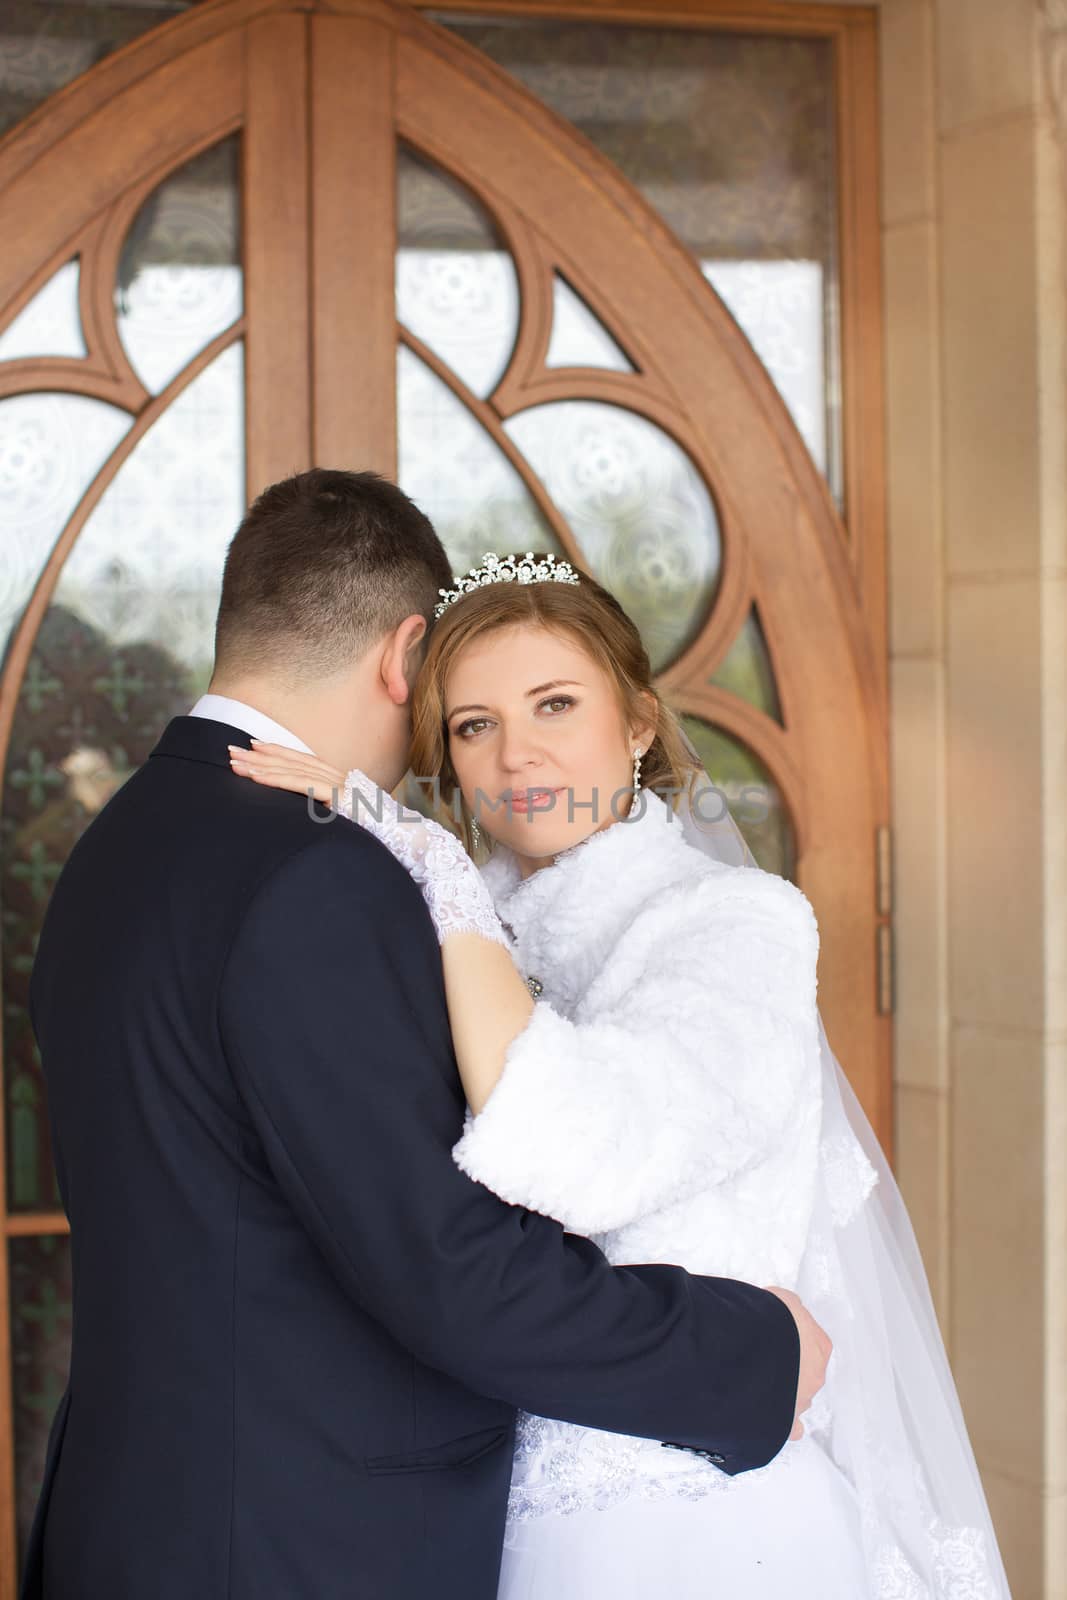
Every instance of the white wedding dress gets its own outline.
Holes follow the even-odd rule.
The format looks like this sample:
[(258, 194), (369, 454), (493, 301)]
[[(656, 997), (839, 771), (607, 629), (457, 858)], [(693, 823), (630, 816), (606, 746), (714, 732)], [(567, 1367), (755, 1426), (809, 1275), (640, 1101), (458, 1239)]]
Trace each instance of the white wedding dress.
[[(704, 1274), (797, 1288), (802, 1264), (820, 1263), (829, 1290), (837, 1257), (819, 1244), (816, 1200), (821, 1194), (826, 1232), (847, 1228), (866, 1206), (878, 1175), (855, 1138), (825, 1139), (816, 994), (817, 927), (810, 904), (796, 887), (772, 875), (707, 859), (687, 844), (664, 802), (646, 790), (643, 816), (605, 828), (522, 881), (516, 857), (500, 845), (482, 871), (522, 973), (542, 986), (531, 1021), (510, 1047), (501, 1079), (478, 1117), (470, 1118), (453, 1154), (464, 1171), (513, 1203), (545, 1213), (595, 1240), (614, 1264), (662, 1260)], [(807, 1417), (807, 1433), (761, 1470), (731, 1476), (691, 1451), (520, 1413), (499, 1593), (500, 1600), (748, 1600), (1003, 1600), (990, 1530), (946, 1525), (924, 1513), (921, 1556), (882, 1518), (866, 1467), (847, 1472), (830, 1448), (839, 1340), (827, 1386)]]

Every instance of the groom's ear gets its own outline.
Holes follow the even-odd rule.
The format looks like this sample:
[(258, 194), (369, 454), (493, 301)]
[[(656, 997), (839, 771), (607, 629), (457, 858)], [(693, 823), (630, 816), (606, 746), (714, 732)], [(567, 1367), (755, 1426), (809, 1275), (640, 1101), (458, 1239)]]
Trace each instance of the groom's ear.
[(427, 627), (425, 618), (420, 614), (411, 614), (388, 637), (381, 659), (381, 674), (383, 683), (390, 698), (397, 706), (406, 703), (410, 698), (418, 672), (424, 659)]

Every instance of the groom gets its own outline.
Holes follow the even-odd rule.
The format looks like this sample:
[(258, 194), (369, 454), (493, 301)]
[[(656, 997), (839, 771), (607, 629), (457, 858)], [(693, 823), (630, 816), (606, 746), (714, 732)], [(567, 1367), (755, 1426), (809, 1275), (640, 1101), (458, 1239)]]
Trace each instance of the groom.
[(168, 725), (150, 758), (102, 809), (76, 845), (52, 893), (33, 972), (30, 1006), (47, 1084), (57, 1174), (72, 1228), (74, 1306), (71, 1378), (54, 1421), (21, 1594), (31, 1600), (495, 1600), (516, 1408), (665, 1441), (732, 1475), (771, 1460), (823, 1379), (826, 1341), (794, 1298), (661, 1265), (612, 1269), (594, 1246), (541, 1216), (509, 1207), (459, 1172), (450, 1154), (464, 1123), (436, 937), (416, 883), (370, 833), (295, 794), (242, 781), (230, 772), (226, 745), (255, 735), (316, 753), (341, 771), (358, 766), (389, 791), (406, 771), (410, 697), (439, 590), (453, 583), (448, 561), (430, 523), (396, 487), (370, 474), (315, 470), (268, 488), (245, 517), (225, 562), (211, 693)]

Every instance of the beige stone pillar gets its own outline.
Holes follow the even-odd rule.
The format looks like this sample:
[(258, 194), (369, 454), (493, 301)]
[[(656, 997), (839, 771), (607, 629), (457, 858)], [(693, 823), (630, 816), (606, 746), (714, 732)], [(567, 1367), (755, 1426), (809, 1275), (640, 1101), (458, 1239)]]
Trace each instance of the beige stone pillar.
[(896, 1058), (899, 1174), (917, 1227), (1017, 1600), (1067, 1598), (1067, 1168), (1064, 1102), (1067, 1097), (1067, 490), (1064, 479), (1065, 164), (1050, 87), (1062, 83), (1067, 107), (1067, 59), (1057, 53), (1067, 7), (1054, 0), (882, 0), (882, 50), (894, 802), (897, 849), (898, 1004)]

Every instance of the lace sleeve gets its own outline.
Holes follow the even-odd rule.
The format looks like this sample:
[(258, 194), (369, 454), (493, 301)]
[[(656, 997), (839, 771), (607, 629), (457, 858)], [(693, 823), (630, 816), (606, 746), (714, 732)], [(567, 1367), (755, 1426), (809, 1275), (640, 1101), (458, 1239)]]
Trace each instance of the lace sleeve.
[(437, 823), (399, 805), (358, 769), (352, 769), (346, 777), (339, 806), (341, 813), (373, 834), (408, 871), (420, 888), (440, 943), (453, 934), (472, 933), (510, 949), (487, 887), (460, 840)]
[(755, 1164), (786, 1133), (798, 1095), (818, 1095), (819, 1067), (815, 981), (818, 935), (810, 905), (795, 891), (784, 897), (754, 878), (727, 895), (710, 879), (692, 886), (667, 920), (648, 927), (639, 949), (630, 942), (625, 958), (636, 979), (608, 1017), (571, 1021), (540, 1000), (528, 1025), (508, 1049), (501, 1078), (480, 1114), (471, 1121), (453, 1153), (458, 1166), (511, 1202), (548, 1214), (583, 1234), (608, 1232)]

